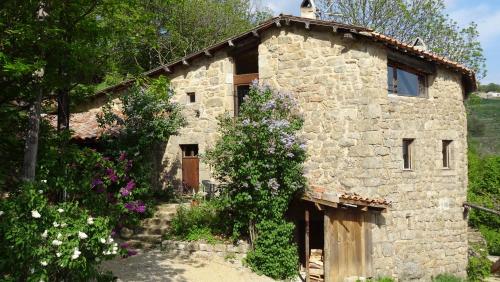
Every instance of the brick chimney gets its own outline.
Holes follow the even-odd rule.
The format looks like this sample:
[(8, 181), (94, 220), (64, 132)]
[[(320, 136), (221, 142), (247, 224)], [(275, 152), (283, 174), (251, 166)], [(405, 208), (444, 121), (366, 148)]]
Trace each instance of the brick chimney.
[(312, 19), (317, 19), (317, 11), (316, 6), (314, 2), (314, 0), (303, 0), (301, 6), (301, 17)]

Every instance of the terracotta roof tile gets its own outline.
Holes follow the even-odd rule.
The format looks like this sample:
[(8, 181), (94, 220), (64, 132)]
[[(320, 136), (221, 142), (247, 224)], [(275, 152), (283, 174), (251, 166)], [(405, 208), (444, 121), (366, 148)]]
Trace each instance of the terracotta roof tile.
[(369, 206), (369, 207), (384, 208), (391, 206), (391, 202), (381, 198), (374, 198), (364, 197), (356, 193), (338, 190), (331, 191), (322, 186), (310, 185), (306, 193), (307, 198), (321, 200), (330, 202), (334, 203), (355, 204)]

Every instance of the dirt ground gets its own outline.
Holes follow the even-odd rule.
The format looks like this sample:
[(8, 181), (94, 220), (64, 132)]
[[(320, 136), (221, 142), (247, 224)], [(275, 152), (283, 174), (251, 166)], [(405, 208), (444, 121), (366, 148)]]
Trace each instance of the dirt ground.
[(208, 282), (212, 281), (219, 282), (269, 282), (274, 280), (264, 276), (259, 276), (241, 265), (241, 263), (232, 263), (219, 256), (214, 255), (210, 257), (201, 257), (192, 255), (180, 254), (155, 249), (125, 259), (119, 258), (102, 263), (103, 269), (112, 271), (114, 275), (118, 277), (118, 281), (143, 281), (186, 282)]

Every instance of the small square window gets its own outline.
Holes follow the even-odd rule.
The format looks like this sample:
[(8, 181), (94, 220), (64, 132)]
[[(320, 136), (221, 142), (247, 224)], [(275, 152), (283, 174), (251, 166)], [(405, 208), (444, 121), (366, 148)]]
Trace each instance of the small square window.
[(443, 140), (442, 143), (442, 154), (443, 168), (451, 168), (450, 162), (451, 152), (451, 145), (452, 141), (450, 140)]
[(412, 160), (413, 162), (413, 147), (414, 139), (403, 139), (402, 149), (403, 159), (403, 169), (407, 170), (411, 170), (413, 167)]
[(189, 103), (195, 103), (196, 101), (196, 96), (194, 92), (189, 92), (191, 93), (187, 93), (188, 99), (187, 98), (188, 102)]

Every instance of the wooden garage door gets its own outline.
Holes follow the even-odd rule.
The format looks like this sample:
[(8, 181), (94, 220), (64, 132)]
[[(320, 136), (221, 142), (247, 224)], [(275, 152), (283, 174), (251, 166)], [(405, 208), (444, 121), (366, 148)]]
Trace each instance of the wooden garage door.
[(325, 258), (325, 281), (343, 281), (348, 277), (366, 277), (371, 275), (371, 233), (367, 219), (369, 214), (355, 209), (332, 209), (325, 210), (325, 244), (324, 248)]

